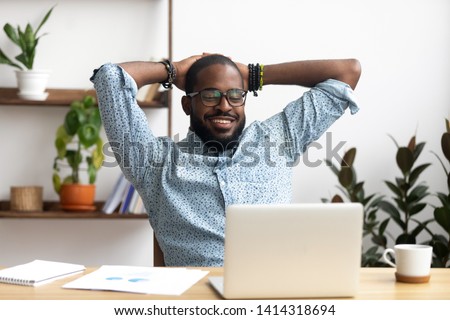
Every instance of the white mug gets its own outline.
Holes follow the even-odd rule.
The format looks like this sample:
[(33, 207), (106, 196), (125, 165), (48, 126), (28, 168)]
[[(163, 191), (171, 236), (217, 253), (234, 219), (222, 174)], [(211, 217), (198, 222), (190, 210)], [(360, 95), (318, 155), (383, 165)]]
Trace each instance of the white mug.
[[(428, 282), (430, 277), (430, 272), (432, 257), (432, 247), (427, 245), (407, 244), (394, 245), (394, 249), (388, 248), (383, 252), (383, 258), (386, 263), (396, 268), (396, 274), (395, 274), (397, 281), (419, 283)], [(388, 253), (392, 253), (395, 257), (395, 264), (387, 257)]]

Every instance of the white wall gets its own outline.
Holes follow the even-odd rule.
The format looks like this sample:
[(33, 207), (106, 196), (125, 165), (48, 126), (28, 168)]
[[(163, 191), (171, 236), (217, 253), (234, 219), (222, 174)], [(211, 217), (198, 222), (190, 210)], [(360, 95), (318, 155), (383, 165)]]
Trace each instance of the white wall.
[[(450, 90), (450, 2), (443, 0), (386, 0), (368, 1), (346, 0), (284, 0), (272, 1), (250, 0), (174, 0), (174, 60), (202, 52), (219, 52), (245, 63), (274, 63), (292, 60), (355, 57), (361, 61), (363, 73), (356, 91), (362, 110), (355, 116), (346, 115), (330, 128), (335, 146), (340, 141), (346, 141), (345, 148), (357, 147), (358, 151), (355, 164), (359, 179), (366, 181), (366, 192), (389, 194), (382, 180), (392, 180), (400, 174), (395, 164), (395, 147), (387, 134), (392, 134), (400, 144), (406, 145), (412, 135), (417, 134), (417, 139), (427, 143), (420, 161), (434, 163), (422, 176), (432, 192), (446, 191), (442, 169), (430, 150), (441, 154), (439, 143), (444, 127), (444, 118), (449, 117)], [(61, 0), (43, 30), (49, 34), (41, 39), (36, 65), (54, 70), (50, 80), (50, 87), (90, 88), (89, 78), (93, 69), (104, 62), (158, 58), (166, 55), (166, 0)], [(65, 109), (2, 106), (0, 110), (0, 200), (8, 199), (10, 185), (43, 184), (46, 200), (57, 200), (51, 186), (51, 168), (54, 155), (53, 140), (54, 131), (65, 113)], [(319, 202), (321, 197), (331, 197), (336, 191), (337, 180), (326, 165), (311, 169), (301, 163), (295, 168), (294, 197), (295, 202)], [(250, 97), (246, 106), (248, 121), (264, 119), (280, 110), (304, 90), (297, 87), (265, 87), (258, 98)], [(6, 22), (22, 24), (28, 20), (35, 24), (55, 1), (7, 0), (0, 3), (0, 27)], [(179, 109), (180, 91), (174, 90), (173, 134), (185, 135), (189, 121)], [(106, 198), (117, 175), (117, 168), (100, 170), (98, 184), (98, 201)], [(149, 112), (149, 122), (157, 134), (165, 134), (166, 112)], [(0, 87), (15, 87), (15, 80), (11, 68), (0, 65)], [(11, 53), (14, 49), (1, 33), (0, 46)], [(313, 160), (326, 158), (325, 148), (310, 155)], [(2, 256), (6, 246), (1, 245), (3, 233), (0, 233), (0, 251)], [(429, 206), (423, 216), (431, 215), (432, 210)]]
[[(29, 0), (13, 1), (1, 1), (0, 27), (8, 22), (13, 25), (31, 23), (34, 27), (39, 23), (47, 11), (57, 2), (57, 6), (41, 31), (48, 34), (40, 39), (35, 61), (35, 68), (44, 68), (53, 70), (49, 82), (49, 87), (91, 89), (92, 85), (89, 80), (93, 70), (106, 62), (119, 62), (127, 60), (139, 60), (158, 59), (167, 54), (167, 1), (149, 0), (134, 0), (125, 2), (120, 0), (102, 0), (90, 1), (86, 0), (34, 1)], [(10, 185), (39, 184), (44, 185), (44, 199), (56, 201), (57, 197), (51, 186), (52, 164), (56, 154), (53, 142), (56, 129), (63, 121), (67, 108), (45, 107), (41, 108), (16, 106), (10, 108), (1, 106), (0, 111), (0, 139), (2, 156), (0, 160), (0, 199), (8, 199)], [(117, 167), (99, 170), (97, 200), (104, 200), (110, 191), (119, 171)], [(157, 134), (166, 134), (167, 110), (146, 110), (152, 127)], [(15, 76), (12, 67), (0, 64), (0, 87), (16, 87)], [(0, 45), (9, 56), (17, 55), (17, 50), (1, 30)], [(14, 135), (14, 139), (7, 138)]]
[(122, 220), (90, 219), (66, 219), (62, 220), (52, 219), (0, 219), (0, 266), (10, 266), (26, 262), (35, 259), (43, 259), (79, 263), (88, 266), (98, 266), (106, 264), (151, 266), (153, 261), (153, 241), (151, 228), (147, 220), (143, 219)]
[[(450, 116), (450, 2), (445, 0), (379, 0), (375, 1), (339, 0), (315, 0), (243, 1), (175, 0), (174, 9), (175, 32), (174, 39), (174, 59), (180, 59), (189, 55), (204, 52), (220, 52), (244, 63), (261, 63), (265, 64), (304, 59), (358, 58), (362, 65), (362, 75), (356, 90), (361, 109), (354, 117), (348, 113), (329, 129), (335, 147), (341, 141), (347, 141), (340, 154), (352, 147), (357, 147), (355, 167), (360, 181), (364, 179), (367, 193), (390, 194), (382, 181), (392, 180), (401, 174), (395, 163), (396, 147), (387, 134), (393, 135), (400, 145), (407, 145), (412, 135), (417, 134), (417, 141), (425, 141), (426, 145), (418, 163), (430, 162), (434, 164), (422, 176), (433, 193), (447, 190), (442, 168), (430, 151), (442, 154), (440, 147), (440, 138), (445, 129), (444, 120)], [(294, 202), (320, 202), (323, 197), (331, 198), (336, 192), (337, 179), (325, 164), (312, 169), (301, 163), (295, 168), (294, 187)], [(303, 90), (299, 88), (273, 86), (264, 88), (257, 98), (250, 96), (246, 105), (246, 111), (249, 123), (252, 119), (262, 120), (279, 111), (290, 101), (296, 98)], [(189, 121), (182, 112), (174, 113), (174, 132), (185, 133)], [(326, 158), (324, 136), (319, 141), (325, 148), (310, 154), (310, 160), (314, 161)], [(432, 215), (432, 207), (427, 208), (420, 218)], [(428, 201), (438, 203), (434, 197), (428, 197)]]
[[(106, 62), (118, 62), (129, 60), (159, 59), (167, 54), (167, 2), (156, 0), (134, 0), (130, 1), (114, 0), (61, 0), (57, 1), (1, 0), (0, 5), (0, 27), (8, 22), (13, 25), (30, 23), (36, 27), (47, 11), (57, 2), (56, 7), (42, 31), (49, 34), (40, 39), (35, 64), (36, 68), (52, 69), (48, 87), (57, 88), (74, 88), (87, 89), (92, 88), (89, 78), (93, 70)], [(152, 231), (147, 220), (124, 221), (120, 220), (68, 220), (0, 219), (0, 265), (13, 265), (37, 258), (77, 261), (88, 265), (111, 264), (152, 265)], [(63, 121), (67, 108), (10, 106), (0, 106), (0, 201), (9, 200), (11, 185), (44, 185), (44, 200), (59, 200), (51, 184), (53, 158), (56, 154), (53, 144), (56, 129)], [(119, 168), (102, 168), (98, 174), (96, 199), (100, 201), (107, 198), (118, 176)], [(167, 135), (167, 110), (146, 110), (151, 126), (157, 135)], [(0, 64), (0, 87), (16, 87), (13, 68)], [(2, 31), (0, 33), (0, 47), (11, 57), (18, 53)]]

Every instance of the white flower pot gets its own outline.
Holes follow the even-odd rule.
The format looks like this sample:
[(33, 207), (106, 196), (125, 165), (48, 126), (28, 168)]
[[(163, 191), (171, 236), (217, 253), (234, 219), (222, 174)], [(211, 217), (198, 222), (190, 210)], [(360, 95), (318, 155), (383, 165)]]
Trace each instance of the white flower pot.
[(49, 93), (45, 92), (50, 74), (50, 70), (28, 70), (24, 71), (20, 70), (16, 70), (17, 83), (19, 90), (18, 95), (21, 99), (30, 100), (45, 100), (47, 97)]

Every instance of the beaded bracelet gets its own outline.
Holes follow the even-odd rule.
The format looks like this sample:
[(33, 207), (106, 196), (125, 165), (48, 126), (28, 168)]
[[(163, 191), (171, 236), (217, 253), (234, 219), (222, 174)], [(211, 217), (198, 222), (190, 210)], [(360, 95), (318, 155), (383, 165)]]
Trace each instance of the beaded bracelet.
[(168, 75), (167, 79), (164, 81), (160, 82), (165, 89), (172, 89), (172, 84), (176, 77), (176, 70), (172, 63), (168, 60), (164, 60), (159, 62), (159, 63), (163, 64), (166, 68)]
[(262, 90), (264, 70), (263, 71), (264, 66), (259, 64), (253, 65), (255, 64), (249, 64), (248, 66), (249, 70), (248, 81), (248, 91), (253, 92), (254, 96), (258, 96), (257, 92), (258, 90)]
[(260, 92), (262, 90), (264, 83), (263, 79), (264, 73), (264, 65), (262, 64), (261, 63), (260, 67), (259, 88)]
[(253, 64), (248, 64), (248, 90), (251, 91), (252, 91), (253, 87), (252, 88), (253, 84), (253, 80), (252, 76), (253, 68)]

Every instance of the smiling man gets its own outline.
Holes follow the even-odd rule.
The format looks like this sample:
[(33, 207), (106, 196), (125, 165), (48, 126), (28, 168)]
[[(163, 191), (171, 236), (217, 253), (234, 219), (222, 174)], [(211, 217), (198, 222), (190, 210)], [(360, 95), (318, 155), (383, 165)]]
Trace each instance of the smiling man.
[[(236, 63), (223, 55), (195, 55), (177, 62), (127, 62), (119, 64), (106, 64), (94, 72), (92, 79), (97, 93), (99, 106), (108, 139), (118, 162), (127, 179), (133, 183), (143, 200), (153, 229), (163, 252), (166, 266), (223, 266), (225, 209), (229, 204), (244, 203), (289, 203), (291, 199), (291, 180), (292, 168), (311, 142), (317, 139), (349, 108), (352, 114), (359, 110), (352, 95), (361, 73), (359, 62), (354, 59), (299, 61), (268, 65)], [(177, 143), (167, 137), (157, 137), (151, 132), (145, 115), (136, 102), (137, 91), (141, 86), (159, 82), (169, 89), (174, 85), (185, 92), (181, 102), (183, 110), (191, 119), (187, 137)], [(255, 92), (268, 85), (293, 85), (311, 88), (296, 100), (286, 104), (280, 101), (280, 112), (263, 121), (256, 121), (245, 127), (245, 103), (248, 92)]]
[[(201, 59), (189, 71), (186, 77), (186, 81), (185, 90), (187, 95), (182, 98), (183, 111), (190, 117), (190, 126), (192, 131), (196, 133), (203, 142), (208, 150), (215, 150), (220, 151), (231, 148), (235, 146), (245, 126), (245, 117), (244, 106), (247, 93), (244, 88), (244, 81), (236, 64), (222, 56), (212, 55), (205, 59)], [(200, 91), (193, 91), (198, 87)]]

